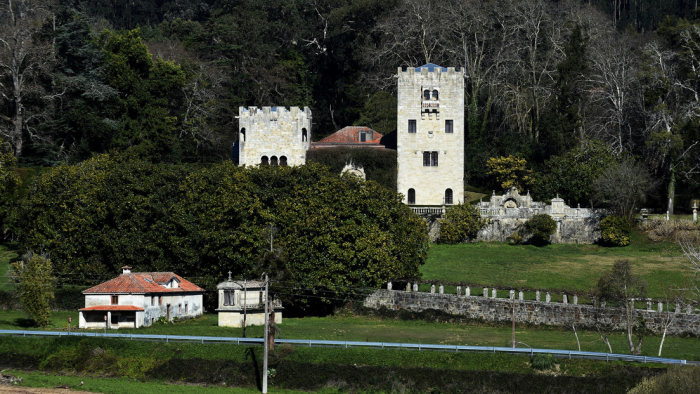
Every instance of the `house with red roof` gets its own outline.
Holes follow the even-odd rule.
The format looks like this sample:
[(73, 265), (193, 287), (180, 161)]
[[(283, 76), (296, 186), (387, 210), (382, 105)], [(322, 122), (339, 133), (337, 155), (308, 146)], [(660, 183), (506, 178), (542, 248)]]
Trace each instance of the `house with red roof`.
[(319, 141), (311, 143), (311, 149), (345, 147), (362, 147), (383, 149), (387, 149), (387, 144), (384, 140), (384, 136), (371, 128), (364, 126), (347, 126)]
[(131, 272), (131, 267), (124, 266), (122, 275), (81, 292), (85, 295), (85, 308), (79, 309), (79, 328), (137, 328), (143, 326), (149, 326), (161, 317), (165, 317), (169, 322), (174, 318), (191, 318), (203, 314), (203, 294), (205, 290), (172, 272)]

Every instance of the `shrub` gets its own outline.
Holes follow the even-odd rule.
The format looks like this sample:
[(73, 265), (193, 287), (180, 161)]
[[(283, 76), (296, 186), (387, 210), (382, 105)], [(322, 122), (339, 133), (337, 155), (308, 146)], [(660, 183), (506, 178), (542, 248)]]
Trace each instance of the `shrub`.
[(630, 394), (659, 394), (663, 393), (674, 394), (697, 392), (697, 388), (700, 387), (700, 368), (695, 366), (685, 366), (681, 367), (673, 367), (668, 369), (667, 373), (661, 374), (651, 378), (646, 378), (638, 385), (628, 392)]
[(478, 231), (488, 223), (488, 219), (482, 218), (476, 207), (466, 203), (450, 206), (446, 212), (445, 218), (439, 220), (440, 224), (440, 233), (438, 243), (455, 244), (467, 241), (476, 238)]
[(628, 246), (630, 242), (629, 232), (630, 232), (629, 222), (623, 217), (613, 215), (605, 217), (600, 223), (602, 243), (607, 246)]
[(529, 239), (529, 242), (535, 245), (541, 246), (549, 243), (550, 236), (556, 231), (556, 223), (552, 217), (546, 214), (536, 214), (523, 225), (522, 232), (523, 238)]
[(46, 256), (34, 254), (30, 252), (25, 255), (23, 260), (12, 264), (13, 268), (13, 274), (18, 284), (18, 290), (19, 300), (23, 308), (30, 316), (38, 326), (44, 327), (49, 324), (50, 312), (50, 302), (54, 297), (53, 284), (54, 280), (52, 272), (52, 263)]
[(532, 368), (540, 370), (544, 370), (553, 368), (556, 364), (556, 360), (552, 354), (535, 354), (531, 359), (531, 364)]

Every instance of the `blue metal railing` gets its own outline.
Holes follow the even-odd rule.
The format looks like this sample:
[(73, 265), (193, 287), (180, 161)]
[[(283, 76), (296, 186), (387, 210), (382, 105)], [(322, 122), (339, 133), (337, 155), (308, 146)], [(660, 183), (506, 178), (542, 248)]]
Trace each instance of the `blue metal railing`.
[[(296, 346), (316, 347), (364, 347), (388, 349), (436, 350), (440, 351), (501, 353), (518, 354), (532, 356), (536, 354), (550, 354), (562, 358), (581, 358), (597, 360), (671, 364), (691, 364), (700, 365), (700, 362), (688, 362), (684, 360), (657, 357), (593, 352), (547, 349), (473, 346), (405, 343), (377, 342), (342, 341), (299, 339), (275, 339), (275, 344), (288, 344)], [(203, 343), (219, 343), (223, 342), (252, 345), (263, 345), (263, 338), (220, 337), (210, 336), (163, 335), (143, 334), (127, 334), (92, 332), (35, 331), (13, 330), (0, 330), (0, 335), (31, 336), (74, 337), (98, 337), (137, 340), (174, 341), (185, 341)]]

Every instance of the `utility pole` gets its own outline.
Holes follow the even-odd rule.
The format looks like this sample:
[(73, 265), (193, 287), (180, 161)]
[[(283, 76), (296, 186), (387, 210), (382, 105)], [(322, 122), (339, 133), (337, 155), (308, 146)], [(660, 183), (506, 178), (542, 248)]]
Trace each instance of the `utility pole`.
[(515, 348), (515, 322), (515, 297), (513, 293), (512, 302), (512, 348)]
[(264, 353), (263, 368), (262, 393), (265, 394), (267, 393), (267, 382), (268, 360), (268, 317), (268, 286), (269, 282), (267, 273), (264, 273), (265, 282), (265, 305), (264, 328)]
[(246, 322), (247, 318), (247, 279), (244, 279), (244, 296), (243, 307), (244, 311), (243, 328), (243, 337), (246, 338), (246, 330), (247, 326)]

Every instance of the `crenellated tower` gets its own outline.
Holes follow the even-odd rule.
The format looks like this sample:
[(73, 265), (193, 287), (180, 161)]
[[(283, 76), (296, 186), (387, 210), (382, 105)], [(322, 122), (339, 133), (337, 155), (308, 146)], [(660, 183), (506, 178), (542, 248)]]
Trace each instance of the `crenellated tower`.
[(292, 166), (302, 165), (306, 163), (306, 151), (310, 148), (312, 117), (311, 111), (307, 106), (302, 110), (297, 107), (286, 108), (282, 107), (264, 107), (260, 109), (256, 107), (239, 107), (239, 137), (238, 141), (239, 157), (239, 165), (251, 166), (261, 164)]
[(431, 63), (417, 68), (398, 69), (397, 157), (398, 165), (397, 192), (404, 194), (404, 202), (410, 205), (449, 205), (464, 202), (464, 74), (452, 67), (444, 68)]

